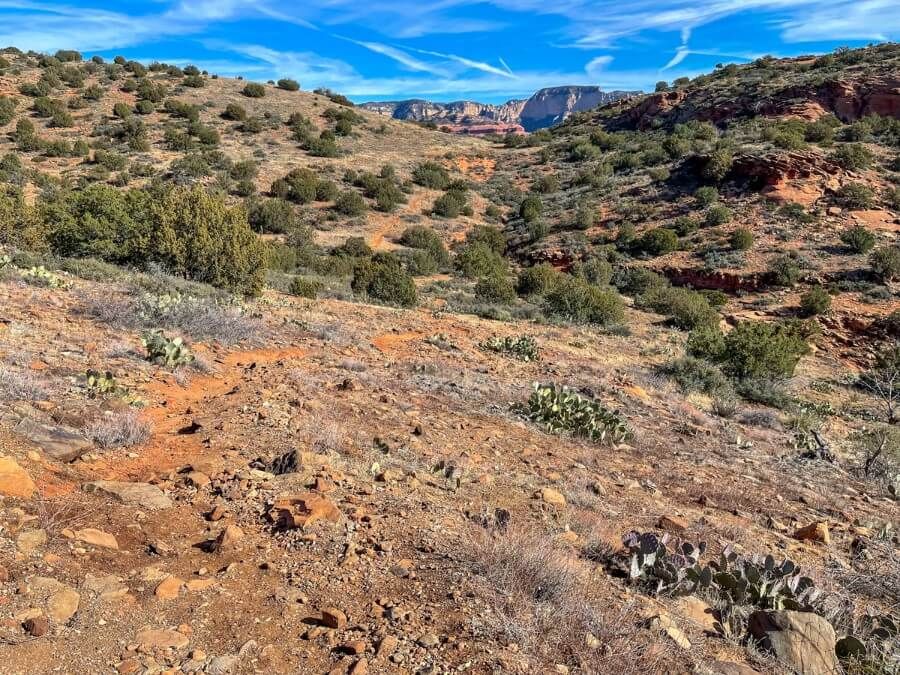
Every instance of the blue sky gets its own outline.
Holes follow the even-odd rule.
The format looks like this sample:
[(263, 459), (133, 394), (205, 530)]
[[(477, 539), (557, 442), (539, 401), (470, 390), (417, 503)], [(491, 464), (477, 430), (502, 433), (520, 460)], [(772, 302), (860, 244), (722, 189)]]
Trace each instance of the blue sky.
[(293, 76), (305, 88), (330, 87), (358, 101), (418, 97), (444, 101), (465, 98), (491, 102), (527, 96), (540, 87), (567, 84), (596, 84), (608, 89), (651, 89), (656, 81), (708, 72), (716, 63), (743, 62), (765, 55), (790, 56), (896, 39), (900, 36), (900, 0), (435, 0), (145, 0), (42, 2), (30, 0), (0, 0), (0, 44), (41, 51), (71, 48), (108, 57), (120, 54), (133, 59), (195, 65), (224, 76), (239, 75), (259, 81)]

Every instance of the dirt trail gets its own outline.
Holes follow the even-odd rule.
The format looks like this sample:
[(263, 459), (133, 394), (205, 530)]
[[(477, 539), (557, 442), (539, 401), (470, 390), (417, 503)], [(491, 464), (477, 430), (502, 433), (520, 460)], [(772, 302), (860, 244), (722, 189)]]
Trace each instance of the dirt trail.
[(395, 347), (419, 338), (423, 337), (425, 333), (417, 332), (406, 332), (402, 333), (387, 333), (376, 337), (372, 339), (372, 345), (381, 352), (384, 353)]
[(249, 367), (305, 358), (307, 351), (298, 347), (231, 352), (218, 360), (219, 372), (194, 378), (185, 386), (181, 386), (169, 375), (148, 384), (145, 392), (151, 404), (144, 413), (153, 426), (153, 435), (137, 457), (123, 462), (120, 458), (98, 461), (93, 467), (98, 477), (109, 480), (136, 479), (143, 480), (156, 473), (173, 469), (199, 457), (208, 450), (202, 443), (207, 434), (181, 433), (193, 422), (193, 415), (201, 413), (225, 397), (246, 379), (246, 372)]
[(431, 191), (416, 191), (410, 198), (402, 214), (396, 213), (384, 216), (382, 221), (378, 224), (375, 230), (369, 234), (367, 238), (369, 246), (375, 250), (386, 250), (391, 247), (385, 245), (385, 237), (394, 234), (400, 234), (403, 223), (400, 215), (407, 214), (421, 215)]
[(485, 182), (493, 175), (496, 165), (496, 160), (489, 158), (460, 156), (455, 161), (455, 166), (465, 176), (479, 182)]

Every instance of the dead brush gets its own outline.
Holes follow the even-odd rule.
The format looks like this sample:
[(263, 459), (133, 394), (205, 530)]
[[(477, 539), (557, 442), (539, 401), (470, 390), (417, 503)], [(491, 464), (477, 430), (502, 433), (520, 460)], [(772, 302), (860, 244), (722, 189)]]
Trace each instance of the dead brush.
[(80, 298), (81, 309), (88, 316), (100, 322), (117, 328), (136, 329), (153, 329), (160, 328), (177, 331), (197, 340), (210, 340), (229, 345), (260, 341), (264, 325), (258, 320), (248, 316), (238, 308), (219, 303), (214, 299), (189, 296), (170, 296), (177, 299), (166, 301), (135, 288), (128, 294), (111, 297), (107, 294), (83, 292)]
[(5, 365), (0, 365), (0, 400), (16, 400), (33, 401), (46, 400), (49, 395), (47, 384), (30, 373), (13, 370)]
[(684, 668), (685, 657), (676, 653), (673, 647), (641, 628), (637, 608), (630, 603), (610, 602), (602, 597), (603, 580), (591, 572), (591, 568), (558, 547), (550, 535), (511, 527), (507, 530), (477, 530), (470, 539), (478, 593), (483, 596), (491, 611), (490, 625), (478, 625), (479, 629), (493, 632), (501, 642), (516, 644), (535, 667), (557, 662), (590, 673), (615, 672), (623, 675), (652, 672), (675, 672)]
[(130, 409), (118, 412), (108, 413), (98, 419), (86, 429), (87, 436), (100, 447), (105, 449), (128, 448), (143, 444), (149, 439), (152, 429), (151, 424), (141, 417), (137, 410)]

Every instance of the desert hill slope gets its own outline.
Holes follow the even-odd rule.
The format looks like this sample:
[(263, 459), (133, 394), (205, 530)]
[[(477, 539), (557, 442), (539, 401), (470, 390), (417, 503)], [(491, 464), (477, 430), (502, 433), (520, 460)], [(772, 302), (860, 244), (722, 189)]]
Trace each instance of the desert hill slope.
[[(887, 673), (898, 664), (900, 433), (897, 429), (900, 364), (898, 118), (890, 114), (843, 116), (818, 93), (834, 79), (878, 94), (897, 57), (895, 44), (800, 61), (765, 61), (675, 85), (671, 108), (649, 111), (652, 95), (579, 113), (549, 130), (475, 140), (356, 109), (337, 94), (296, 91), (292, 82), (260, 85), (162, 65), (86, 62), (75, 52), (41, 55), (4, 50), (0, 67), (0, 670), (6, 672), (229, 673)], [(705, 114), (757, 80), (766, 91), (808, 93), (758, 108), (712, 118)]]

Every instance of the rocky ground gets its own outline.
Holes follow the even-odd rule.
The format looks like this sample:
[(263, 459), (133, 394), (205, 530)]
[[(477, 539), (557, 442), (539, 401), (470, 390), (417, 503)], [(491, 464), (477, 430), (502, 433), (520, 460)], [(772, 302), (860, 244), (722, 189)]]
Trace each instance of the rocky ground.
[[(896, 601), (897, 555), (889, 524), (898, 520), (897, 504), (835, 464), (802, 458), (778, 420), (765, 421), (748, 406), (729, 419), (709, 416), (697, 395), (686, 398), (652, 369), (674, 350), (671, 334), (645, 313), (631, 312), (632, 336), (619, 336), (590, 329), (490, 322), (428, 308), (406, 311), (335, 301), (307, 301), (269, 292), (251, 308), (251, 330), (239, 344), (194, 341), (195, 364), (172, 371), (145, 361), (137, 330), (123, 330), (93, 318), (84, 308), (126, 295), (121, 285), (72, 280), (66, 289), (34, 288), (14, 279), (0, 284), (0, 344), (3, 390), (0, 412), (0, 648), (4, 673), (95, 672), (315, 673), (684, 672), (732, 673), (790, 671), (769, 654), (722, 635), (712, 610), (699, 598), (657, 599), (625, 584), (608, 564), (628, 530), (667, 532), (678, 538), (795, 560), (826, 590), (883, 609)], [(535, 382), (552, 381), (583, 389), (624, 414), (636, 435), (615, 448), (546, 433), (514, 411)], [(800, 380), (832, 384), (824, 398), (838, 405), (856, 395), (836, 385), (847, 367), (822, 353), (801, 364)], [(542, 348), (542, 360), (524, 363), (482, 350), (478, 343), (493, 335), (531, 334)], [(113, 371), (116, 390), (92, 395), (84, 377), (89, 369)], [(104, 448), (103, 424), (134, 435), (131, 447)], [(838, 416), (830, 422), (837, 438), (846, 430)], [(782, 628), (785, 635), (803, 634), (803, 628)]]

